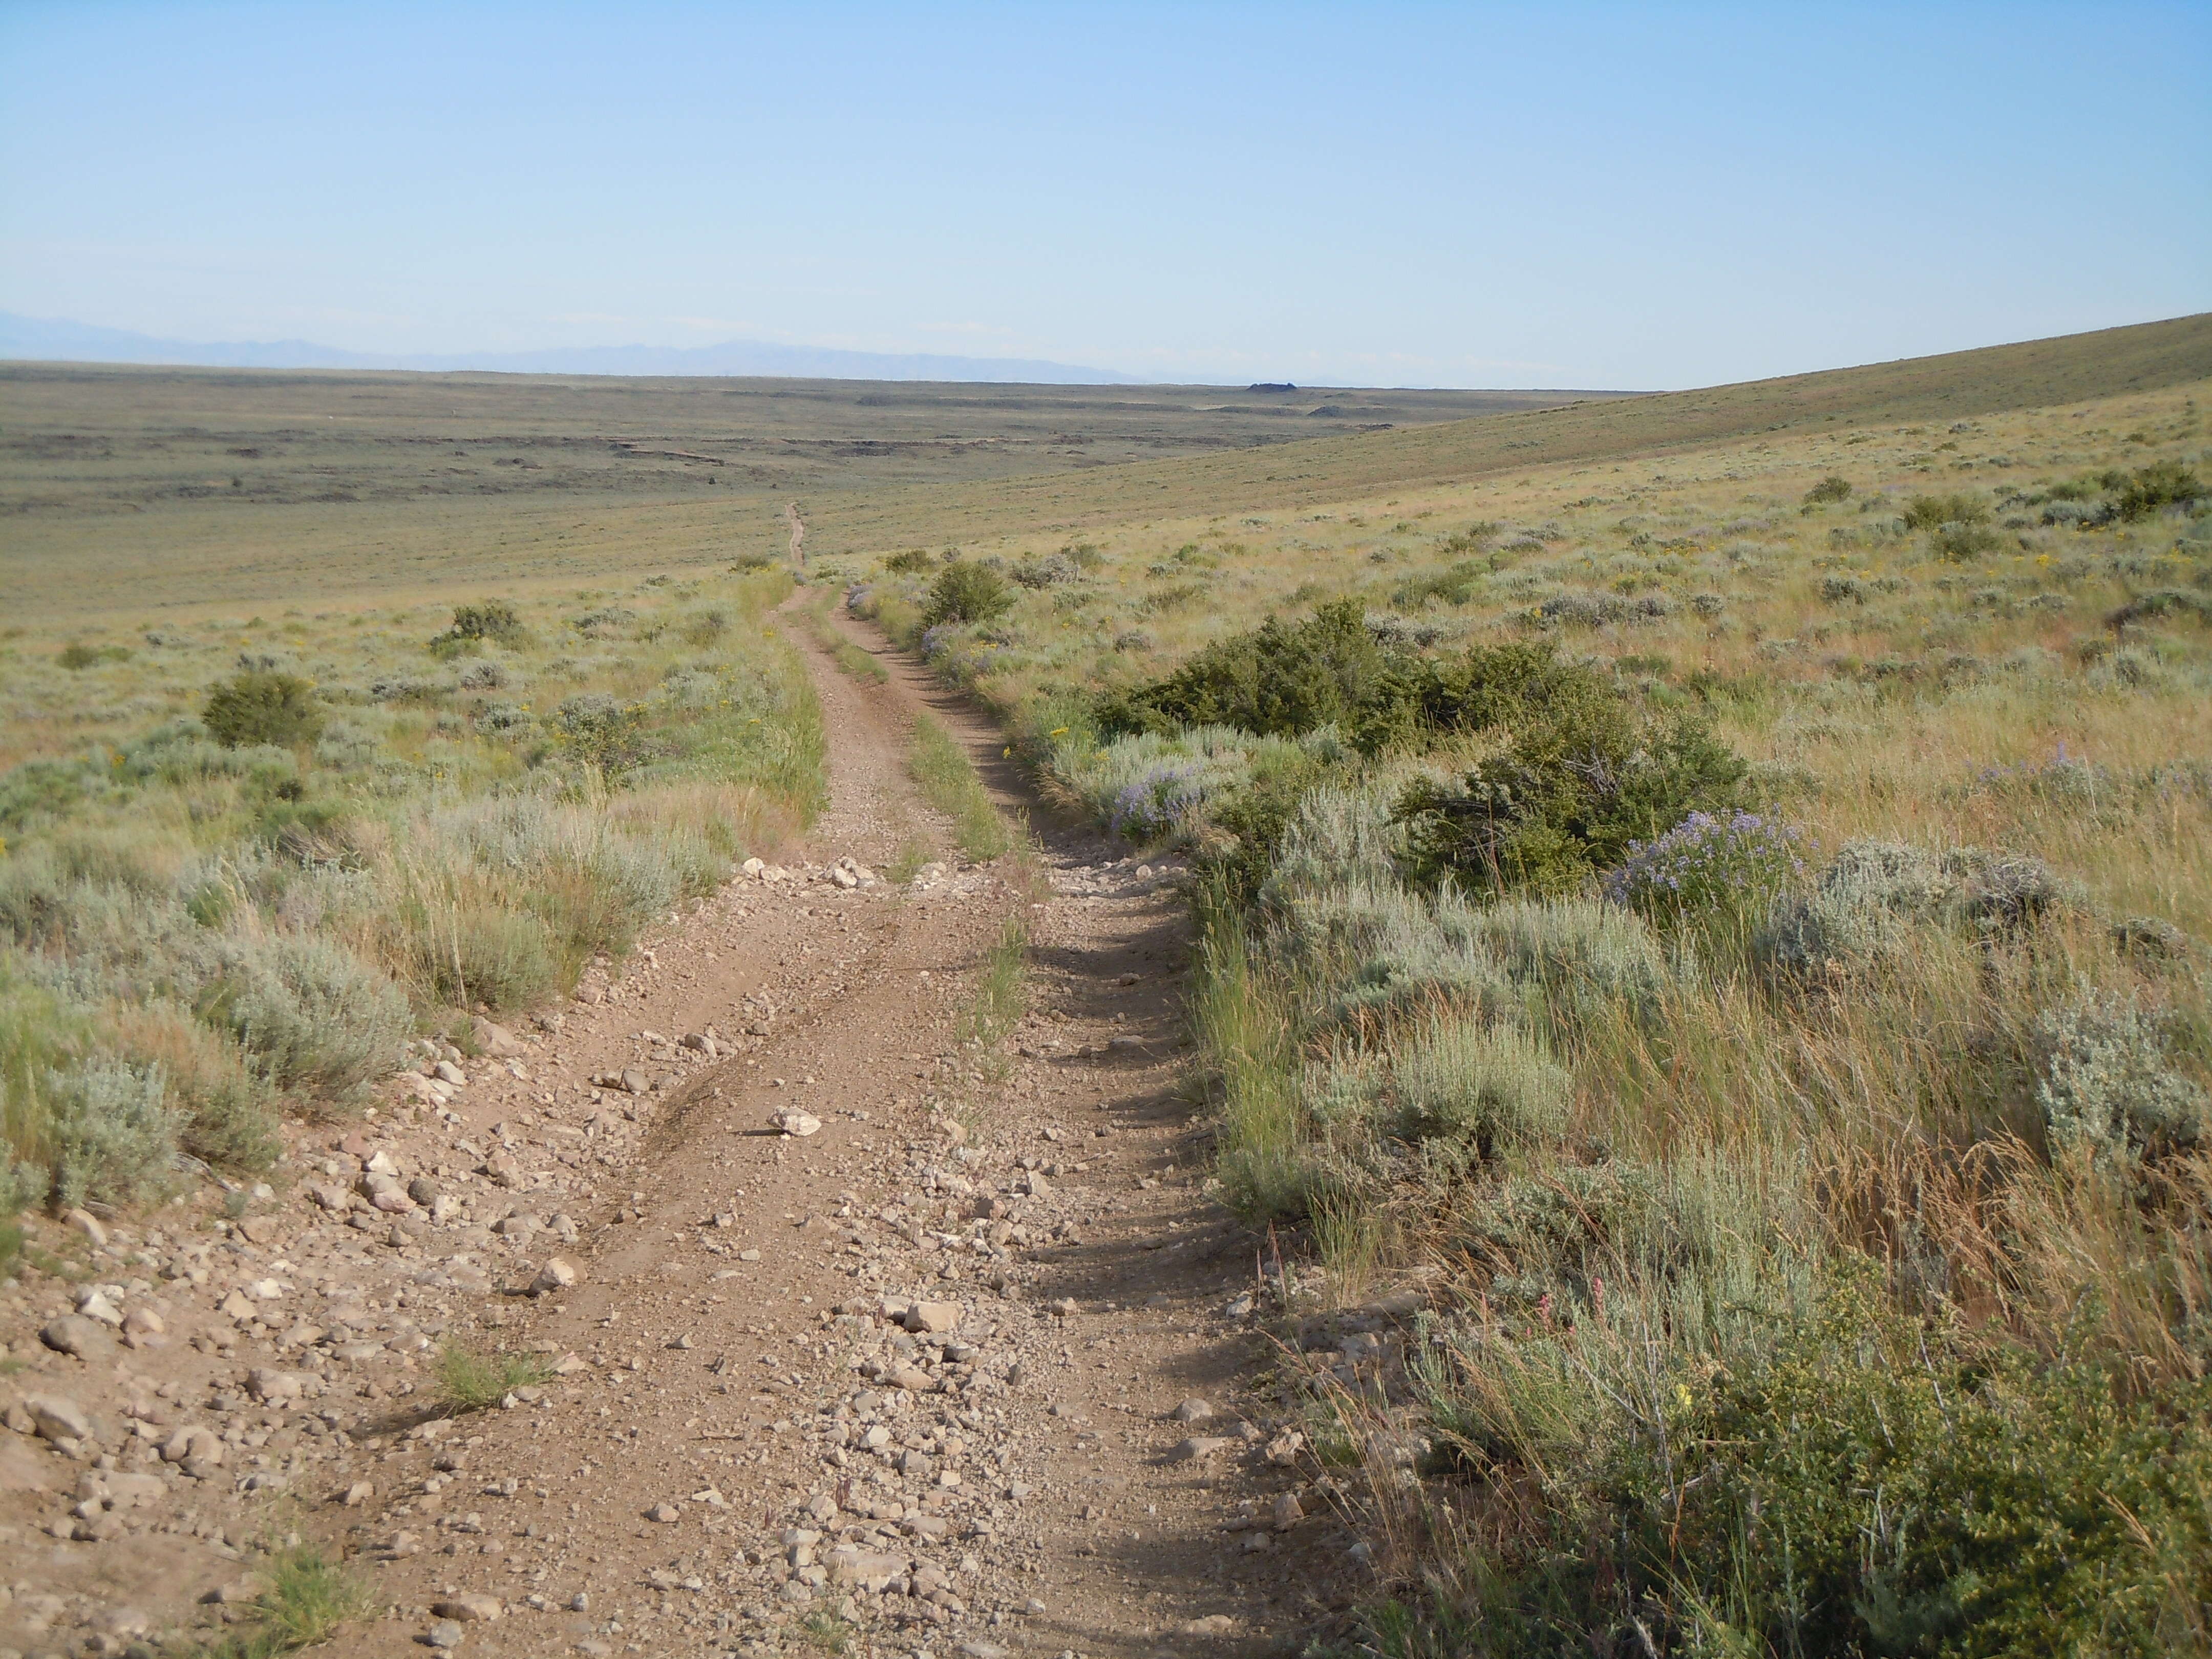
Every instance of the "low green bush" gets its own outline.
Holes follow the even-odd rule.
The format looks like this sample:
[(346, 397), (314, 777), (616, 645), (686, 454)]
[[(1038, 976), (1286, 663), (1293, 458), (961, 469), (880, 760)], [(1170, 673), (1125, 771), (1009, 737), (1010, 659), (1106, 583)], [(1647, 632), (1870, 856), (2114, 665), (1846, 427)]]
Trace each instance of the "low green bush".
[(1979, 497), (1962, 493), (1916, 495), (1909, 499), (1903, 516), (1909, 529), (1935, 531), (1946, 525), (1979, 526), (1988, 523), (1992, 514), (1990, 502)]
[(1303, 623), (1288, 623), (1271, 616), (1259, 629), (1212, 643), (1165, 679), (1103, 702), (1097, 721), (1109, 736), (1139, 732), (1169, 733), (1179, 727), (1225, 726), (1261, 736), (1298, 736), (1330, 725), (1349, 731), (1389, 695), (1385, 687), (1403, 655), (1380, 646), (1365, 625), (1363, 610), (1355, 602), (1345, 601), (1322, 606)]
[(1931, 547), (1939, 557), (1951, 562), (1964, 563), (2002, 551), (2008, 544), (2003, 534), (1986, 524), (1954, 521), (1936, 526), (1931, 537)]
[(1917, 926), (1948, 923), (1990, 938), (2021, 936), (2075, 896), (2043, 860), (2033, 857), (1977, 848), (1955, 848), (1942, 854), (1909, 844), (1860, 841), (1844, 843), (1808, 891), (1784, 893), (1756, 929), (1751, 941), (1753, 960), (1771, 975), (1803, 981), (1830, 978), (1872, 967), (1902, 965), (1908, 960)]
[(1017, 598), (1012, 586), (996, 571), (976, 561), (957, 560), (945, 567), (933, 585), (921, 619), (927, 628), (949, 623), (981, 624), (990, 621), (1011, 610)]
[(335, 1095), (390, 1072), (413, 1024), (406, 997), (392, 981), (338, 945), (312, 937), (278, 936), (246, 950), (204, 994), (203, 1015), (231, 1030), (252, 1061), (280, 1086)]
[(1850, 481), (1838, 475), (1831, 474), (1819, 481), (1804, 493), (1803, 501), (1808, 505), (1824, 505), (1842, 501), (1852, 493), (1853, 486)]
[(1595, 667), (1562, 661), (1549, 644), (1519, 642), (1471, 648), (1455, 656), (1431, 659), (1409, 645), (1384, 640), (1356, 601), (1323, 605), (1295, 624), (1271, 617), (1257, 629), (1213, 642), (1164, 679), (1100, 700), (1096, 723), (1103, 734), (1170, 733), (1181, 728), (1224, 726), (1261, 736), (1299, 737), (1333, 726), (1346, 734), (1364, 755), (1413, 746), (1443, 732), (1480, 731), (1575, 706), (1619, 699), (1619, 693)]
[(2130, 998), (2087, 991), (2073, 1001), (2046, 1010), (2039, 1018), (2037, 1033), (2046, 1053), (2035, 1090), (2054, 1147), (2085, 1152), (2095, 1160), (2116, 1164), (2194, 1147), (2203, 1139), (2212, 1104), (2204, 1089), (2174, 1069), (2154, 1021)]
[(1681, 922), (1717, 918), (1740, 922), (1758, 917), (1802, 872), (1802, 836), (1794, 826), (1765, 817), (1740, 811), (1723, 815), (1693, 811), (1684, 822), (1652, 841), (1632, 842), (1622, 862), (1604, 873), (1603, 886), (1607, 897), (1662, 921)]
[(1862, 1655), (2168, 1654), (2190, 1645), (2212, 1584), (2212, 1389), (2200, 1382), (2158, 1407), (2126, 1401), (2099, 1365), (2044, 1362), (2006, 1344), (1983, 1350), (1883, 1309), (1873, 1294), (1846, 1285), (1778, 1340), (1771, 1357), (1678, 1395), (1672, 1429), (1688, 1461), (1672, 1468), (1650, 1439), (1626, 1439), (1599, 1488), (1632, 1528), (1627, 1572), (1668, 1608), (1678, 1632), (1714, 1648), (1729, 1638), (1819, 1659)]
[[(1812, 1309), (1781, 1317), (1721, 1359), (1657, 1352), (1589, 1306), (1577, 1312), (1555, 1300), (1525, 1326), (1444, 1339), (1444, 1364), (1429, 1364), (1430, 1419), (1444, 1440), (1437, 1467), (1484, 1492), (1500, 1525), (1419, 1599), (1389, 1601), (1364, 1615), (1374, 1650), (1410, 1656), (1611, 1651), (1617, 1632), (1637, 1632), (1637, 1653), (1799, 1656), (1810, 1659), (1991, 1659), (2025, 1653), (2150, 1656), (2199, 1649), (2212, 1575), (2212, 1384), (2185, 1384), (2158, 1402), (2130, 1395), (2102, 1366), (2033, 1352), (1896, 1310), (1862, 1265), (1841, 1269)], [(1562, 1217), (1589, 1212), (1594, 1195), (1576, 1195)]]
[(434, 1373), (441, 1399), (449, 1411), (456, 1413), (483, 1410), (498, 1404), (506, 1395), (519, 1388), (543, 1385), (552, 1378), (551, 1363), (540, 1354), (523, 1352), (486, 1353), (466, 1345), (449, 1342), (441, 1348), (435, 1362)]
[(503, 600), (493, 599), (455, 608), (451, 628), (429, 641), (430, 653), (442, 659), (479, 653), (487, 643), (518, 647), (527, 641), (527, 630), (513, 605)]
[(1449, 879), (1474, 890), (1565, 895), (1584, 890), (1601, 870), (1620, 864), (1637, 841), (1656, 838), (1695, 813), (1723, 813), (1738, 805), (1748, 768), (1701, 721), (1685, 714), (1658, 720), (1638, 720), (1619, 693), (1606, 689), (1530, 710), (1505, 753), (1448, 783), (1418, 778), (1399, 795), (1395, 816), (1407, 829), (1409, 872), (1426, 884)]
[(1541, 1040), (1516, 1027), (1462, 1019), (1445, 1022), (1425, 1032), (1395, 1059), (1390, 1067), (1398, 1134), (1411, 1140), (1442, 1138), (1462, 1141), (1487, 1158), (1509, 1149), (1544, 1144), (1564, 1136), (1574, 1094), (1573, 1076), (1554, 1060)]
[(201, 718), (209, 732), (229, 749), (263, 744), (289, 748), (312, 744), (322, 731), (325, 716), (307, 680), (271, 669), (248, 668), (212, 688), (203, 706)]
[(52, 1203), (58, 1208), (76, 1207), (88, 1197), (129, 1204), (153, 1195), (169, 1170), (178, 1147), (179, 1121), (169, 1109), (161, 1068), (97, 1054), (45, 1073), (38, 1086), (43, 1097)]
[(80, 671), (104, 662), (121, 662), (129, 660), (134, 655), (130, 648), (118, 646), (90, 647), (79, 641), (73, 641), (64, 647), (56, 659), (58, 665), (65, 670)]
[(319, 1647), (334, 1638), (347, 1623), (368, 1613), (375, 1598), (370, 1584), (314, 1545), (300, 1545), (275, 1553), (264, 1565), (263, 1574), (267, 1588), (242, 1610), (245, 1622), (209, 1646), (171, 1649), (191, 1659), (279, 1659), (304, 1649)]
[(643, 765), (654, 757), (658, 747), (647, 727), (643, 706), (622, 702), (605, 693), (584, 693), (564, 699), (556, 710), (555, 723), (568, 754), (609, 774), (618, 774)]
[(2113, 498), (2113, 510), (2121, 520), (2131, 521), (2142, 519), (2166, 506), (2185, 505), (2210, 493), (2191, 469), (2178, 460), (2167, 459), (2138, 469), (2117, 485)]

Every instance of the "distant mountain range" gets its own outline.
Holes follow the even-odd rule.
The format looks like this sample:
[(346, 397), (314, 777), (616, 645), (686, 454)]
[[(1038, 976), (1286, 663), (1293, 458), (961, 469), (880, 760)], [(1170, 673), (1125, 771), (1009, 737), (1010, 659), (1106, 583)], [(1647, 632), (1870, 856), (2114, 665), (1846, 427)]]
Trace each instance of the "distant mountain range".
[(43, 319), (0, 311), (0, 359), (276, 368), (341, 368), (638, 376), (742, 376), (1047, 384), (1139, 384), (1139, 376), (1042, 360), (875, 353), (739, 340), (690, 348), (629, 345), (441, 355), (357, 353), (304, 341), (185, 343), (64, 319)]

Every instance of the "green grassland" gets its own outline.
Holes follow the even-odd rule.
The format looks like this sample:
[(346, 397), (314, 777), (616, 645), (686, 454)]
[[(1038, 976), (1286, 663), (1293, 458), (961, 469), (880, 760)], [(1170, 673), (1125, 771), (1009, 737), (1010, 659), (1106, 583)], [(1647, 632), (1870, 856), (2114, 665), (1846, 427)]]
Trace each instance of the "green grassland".
[[(1112, 518), (1100, 477), (1079, 530), (1002, 528), (950, 550), (830, 561), (860, 580), (859, 605), (1001, 709), (1030, 761), (1077, 811), (1191, 856), (1201, 947), (1192, 1011), (1228, 1200), (1309, 1243), (1278, 1304), (1322, 1356), (1293, 1362), (1323, 1464), (1368, 1526), (1380, 1576), (1357, 1645), (1383, 1653), (2145, 1654), (2204, 1650), (2212, 1576), (2212, 514), (2201, 322), (2146, 332), (1679, 398), (1484, 422), (1250, 459), (1313, 478), (1180, 481), (1206, 510)], [(1407, 1347), (1339, 1351), (1328, 1313), (1410, 1284), (1431, 1304)], [(1572, 421), (1572, 455), (1495, 465), (1501, 431)]]
[[(2212, 321), (2188, 320), (1713, 391), (1491, 413), (1290, 442), (1267, 397), (980, 389), (809, 388), (704, 420), (727, 386), (8, 370), (10, 617), (0, 641), (0, 1051), (16, 1200), (127, 1199), (171, 1179), (173, 1152), (251, 1165), (277, 1112), (335, 1109), (409, 1037), (541, 996), (804, 817), (820, 791), (820, 719), (775, 620), (787, 501), (804, 501), (811, 570), (1002, 713), (1016, 750), (1068, 809), (1188, 855), (1200, 944), (1191, 1012), (1222, 1196), (1288, 1242), (1271, 1308), (1330, 1490), (1367, 1528), (1376, 1575), (1352, 1640), (1380, 1653), (1965, 1654), (2201, 1651), (2212, 1620)], [(1409, 1341), (1363, 1346), (1361, 1306), (1405, 1286), (1427, 1307)], [(1146, 459), (1147, 422), (1210, 453)], [(1100, 441), (1054, 441), (1080, 406)]]

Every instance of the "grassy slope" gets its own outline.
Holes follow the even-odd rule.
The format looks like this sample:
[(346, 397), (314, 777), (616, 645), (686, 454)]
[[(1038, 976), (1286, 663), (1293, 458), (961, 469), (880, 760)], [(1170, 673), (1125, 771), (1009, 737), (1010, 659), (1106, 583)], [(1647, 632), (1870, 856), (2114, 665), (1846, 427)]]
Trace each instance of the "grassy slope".
[(1444, 485), (1548, 466), (1662, 456), (1772, 431), (1937, 420), (2072, 403), (2212, 378), (2212, 313), (2054, 339), (1686, 392), (1474, 418), (1416, 429), (1320, 440), (1291, 447), (1141, 465), (1076, 477), (1031, 477), (979, 487), (954, 485), (824, 503), (814, 532), (821, 551), (888, 549), (908, 540), (962, 541), (988, 536), (1091, 527), (1141, 516), (1184, 517), (1224, 511), (1261, 512)]
[[(2212, 906), (2212, 520), (2178, 510), (2107, 520), (2106, 473), (2207, 465), (2205, 323), (2151, 329), (1540, 418), (1584, 427), (1574, 455), (1453, 471), (1502, 421), (1395, 438), (1388, 468), (1363, 444), (1273, 452), (1329, 459), (1323, 477), (1273, 480), (1227, 459), (1149, 470), (1188, 510), (1127, 508), (1137, 473), (1017, 486), (998, 526), (1083, 487), (1085, 570), (932, 641), (940, 666), (1008, 711), (1030, 750), (1104, 817), (1149, 800), (1200, 805), (1177, 833), (1218, 847), (1217, 809), (1264, 772), (1317, 782), (1267, 910), (1210, 909), (1194, 1013), (1220, 1114), (1225, 1188), (1255, 1212), (1310, 1224), (1284, 1312), (1303, 1327), (1316, 1437), (1363, 1508), (1389, 1594), (1363, 1618), (1361, 1650), (1399, 1656), (1575, 1650), (1780, 1653), (2203, 1650), (2212, 1593), (2208, 1224)], [(2001, 848), (2058, 896), (2045, 920), (1992, 930), (1936, 907), (1809, 985), (1770, 966), (1758, 902), (1673, 920), (1567, 898), (1459, 909), (1407, 888), (1390, 857), (1389, 804), (1416, 769), (1452, 775), (1504, 741), (1494, 732), (1364, 766), (1337, 745), (1203, 734), (1091, 745), (1081, 727), (1092, 691), (1156, 678), (1220, 636), (1341, 595), (1440, 649), (1534, 638), (1591, 665), (1641, 714), (1698, 714), (1755, 764), (1748, 799), (1799, 832), (1806, 884), (1852, 842), (1889, 842), (1923, 871), (1954, 848)], [(1331, 1314), (1403, 1279), (1437, 1302), (1421, 1353), (1337, 1364)], [(968, 544), (1034, 574), (1067, 532), (1043, 524)], [(1822, 925), (1884, 939), (1879, 903), (1848, 882), (1822, 891)], [(871, 603), (915, 635), (926, 574), (874, 579)], [(1963, 542), (1906, 522), (1919, 496), (1987, 522)], [(1831, 474), (1852, 486), (1841, 502), (1805, 500)]]

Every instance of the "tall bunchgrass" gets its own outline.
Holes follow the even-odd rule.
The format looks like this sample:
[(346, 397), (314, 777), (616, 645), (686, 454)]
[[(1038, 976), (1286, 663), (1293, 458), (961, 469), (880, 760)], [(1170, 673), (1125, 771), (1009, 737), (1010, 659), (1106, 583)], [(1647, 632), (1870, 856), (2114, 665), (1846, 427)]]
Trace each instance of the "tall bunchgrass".
[(208, 1646), (186, 1650), (202, 1659), (273, 1659), (333, 1640), (347, 1623), (367, 1615), (374, 1599), (369, 1585), (316, 1546), (303, 1545), (276, 1551), (264, 1568), (269, 1586), (247, 1607), (248, 1621), (243, 1630), (224, 1636)]
[(450, 1412), (456, 1413), (484, 1410), (498, 1404), (507, 1395), (520, 1388), (544, 1385), (552, 1377), (551, 1363), (540, 1354), (520, 1352), (488, 1352), (466, 1344), (449, 1341), (441, 1348), (434, 1366), (440, 1401)]

